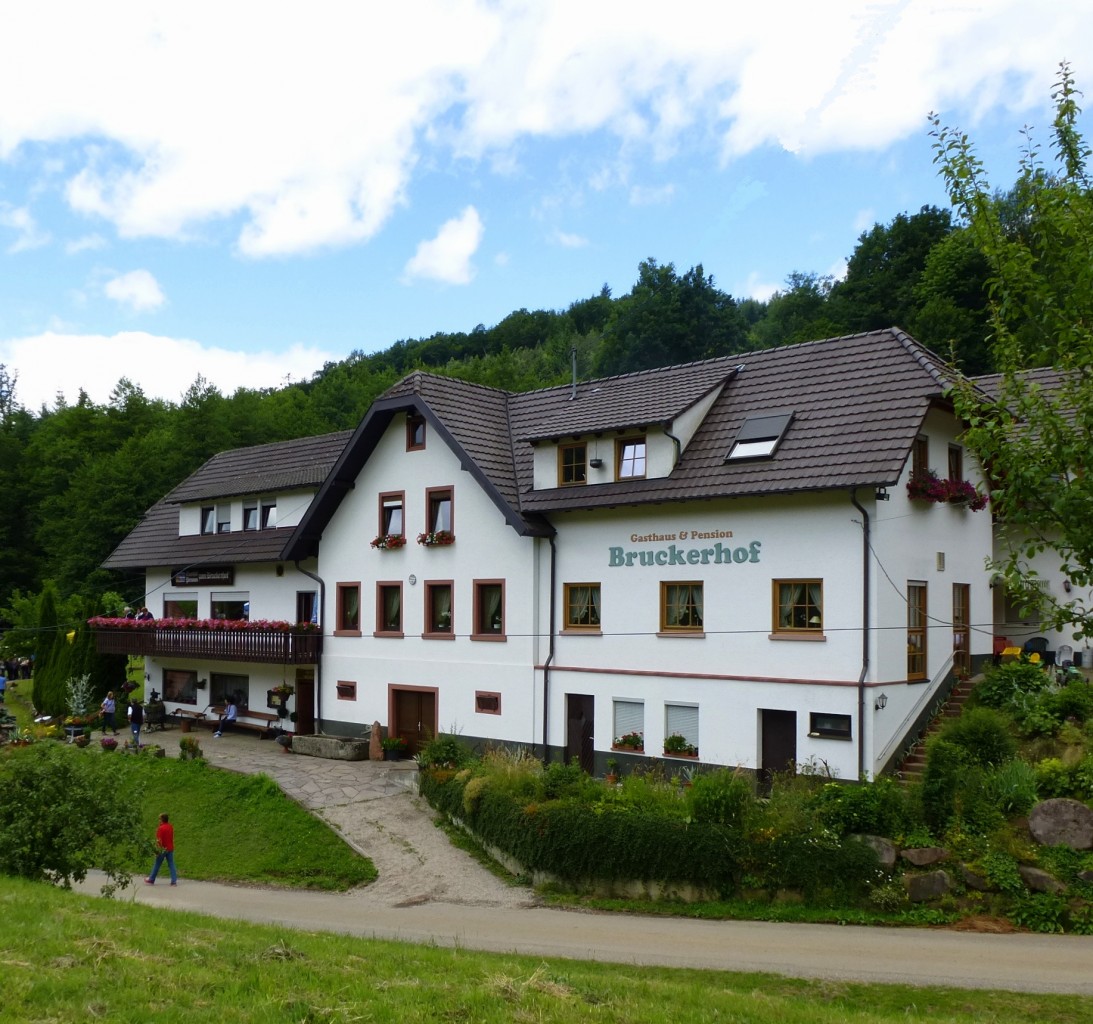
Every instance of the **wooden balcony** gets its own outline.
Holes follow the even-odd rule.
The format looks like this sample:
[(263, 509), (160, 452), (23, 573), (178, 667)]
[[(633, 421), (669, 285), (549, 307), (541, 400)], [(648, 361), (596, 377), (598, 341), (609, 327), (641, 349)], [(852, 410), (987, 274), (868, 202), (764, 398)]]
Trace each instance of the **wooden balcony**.
[(101, 625), (93, 625), (98, 653), (153, 657), (158, 656), (186, 659), (305, 665), (319, 663), (322, 647), (322, 634), (316, 631), (287, 631), (278, 629), (216, 630), (156, 626), (152, 628), (112, 628)]

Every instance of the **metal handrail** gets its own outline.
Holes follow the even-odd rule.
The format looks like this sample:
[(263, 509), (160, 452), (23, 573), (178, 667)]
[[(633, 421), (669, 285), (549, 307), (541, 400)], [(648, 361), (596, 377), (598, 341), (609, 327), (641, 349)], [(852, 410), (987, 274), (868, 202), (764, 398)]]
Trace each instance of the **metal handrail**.
[[(928, 685), (921, 699), (914, 704), (896, 729), (892, 738), (882, 752), (880, 757), (874, 760), (874, 764), (887, 764), (889, 758), (899, 745), (906, 742), (914, 721), (919, 718), (923, 710), (936, 695), (941, 685), (945, 681), (954, 662), (955, 654), (950, 654)], [(947, 693), (938, 703), (929, 717), (931, 719), (949, 697)], [(919, 736), (917, 733), (914, 741), (907, 747), (908, 751), (918, 740)]]

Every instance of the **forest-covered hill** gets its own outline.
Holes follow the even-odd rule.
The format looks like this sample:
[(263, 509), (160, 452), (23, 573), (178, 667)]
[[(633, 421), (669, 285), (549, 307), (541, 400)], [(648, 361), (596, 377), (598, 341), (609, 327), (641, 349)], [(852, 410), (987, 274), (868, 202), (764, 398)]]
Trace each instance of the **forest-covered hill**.
[(720, 290), (699, 264), (682, 273), (651, 258), (639, 264), (636, 282), (627, 294), (613, 297), (607, 288), (562, 310), (516, 310), (495, 326), (397, 342), (375, 354), (353, 353), (343, 361), (324, 365), (309, 381), (266, 390), (241, 389), (227, 396), (198, 377), (178, 404), (151, 399), (125, 379), (119, 382), (108, 403), (99, 406), (86, 398), (34, 413), (19, 406), (17, 380), (0, 365), (0, 490), (5, 508), (0, 520), (0, 608), (9, 604), (16, 591), (38, 591), (46, 579), (55, 581), (61, 593), (91, 597), (112, 588), (135, 600), (142, 593), (143, 579), (118, 579), (98, 566), (151, 504), (217, 451), (355, 427), (375, 397), (409, 371), (418, 367), (511, 390), (524, 390), (568, 382), (574, 358), (581, 379), (897, 325), (973, 374), (991, 370), (987, 345), (986, 264), (962, 228), (953, 225), (948, 211), (926, 207), (863, 233), (849, 259), (845, 280), (795, 272), (768, 302), (735, 298)]

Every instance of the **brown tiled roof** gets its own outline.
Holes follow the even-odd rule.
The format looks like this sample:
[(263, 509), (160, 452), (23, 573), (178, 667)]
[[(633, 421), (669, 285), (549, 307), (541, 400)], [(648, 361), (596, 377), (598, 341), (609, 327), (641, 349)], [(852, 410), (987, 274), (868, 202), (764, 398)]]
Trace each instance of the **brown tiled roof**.
[(670, 422), (730, 377), (742, 360), (739, 355), (622, 375), (514, 395), (511, 400), (513, 440), (519, 442), (628, 429)]
[(215, 455), (165, 497), (166, 502), (183, 503), (211, 499), (277, 493), (299, 488), (319, 487), (352, 435), (352, 431), (340, 431), (335, 433), (232, 450)]
[[(521, 510), (546, 514), (552, 511), (640, 503), (891, 485), (897, 481), (929, 405), (940, 399), (949, 375), (944, 361), (896, 329), (892, 329), (750, 353), (732, 359), (743, 368), (730, 379), (669, 478), (531, 491), (530, 462), (521, 477)], [(726, 463), (725, 459), (731, 443), (749, 415), (791, 410), (795, 416), (773, 458)], [(516, 405), (530, 396), (514, 396)]]
[(349, 430), (330, 434), (234, 450), (216, 455), (148, 511), (142, 520), (103, 563), (106, 569), (138, 569), (150, 566), (182, 567), (199, 564), (276, 561), (295, 530), (289, 528), (179, 537), (179, 503), (261, 494), (272, 495), (295, 489), (318, 488), (353, 434)]
[[(419, 371), (405, 377), (375, 402), (317, 497), (285, 555), (293, 558), (314, 553), (327, 523), (394, 415), (414, 410), (426, 417), (430, 429), (448, 442), (516, 530), (538, 534), (552, 532), (545, 515), (557, 511), (634, 504), (893, 485), (898, 479), (929, 405), (942, 400), (949, 373), (946, 363), (897, 329), (890, 329), (579, 383), (575, 400), (570, 385), (517, 394)], [(532, 440), (664, 424), (719, 387), (720, 393), (670, 477), (532, 491)], [(748, 415), (792, 410), (794, 418), (773, 458), (726, 463), (728, 448)]]

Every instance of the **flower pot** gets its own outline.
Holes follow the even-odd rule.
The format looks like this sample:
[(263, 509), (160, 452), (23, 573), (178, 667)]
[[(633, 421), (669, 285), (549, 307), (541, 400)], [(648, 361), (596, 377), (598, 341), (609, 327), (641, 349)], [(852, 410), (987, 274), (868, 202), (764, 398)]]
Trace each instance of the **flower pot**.
[(190, 733), (192, 728), (191, 721), (186, 717), (182, 717), (180, 720), (180, 729), (181, 733)]

